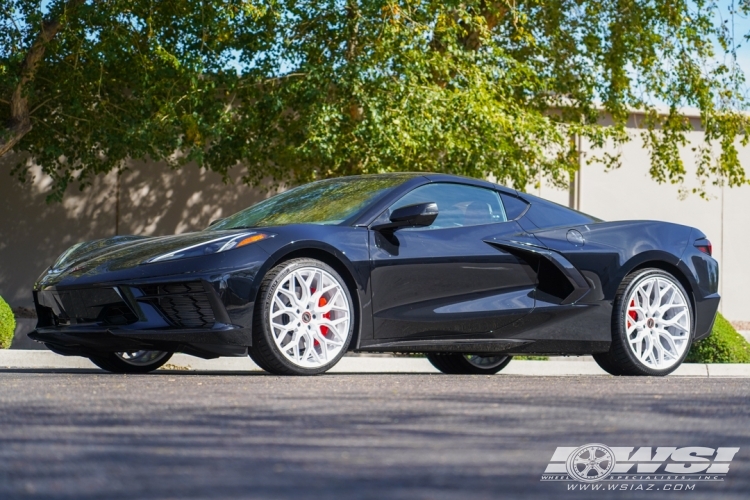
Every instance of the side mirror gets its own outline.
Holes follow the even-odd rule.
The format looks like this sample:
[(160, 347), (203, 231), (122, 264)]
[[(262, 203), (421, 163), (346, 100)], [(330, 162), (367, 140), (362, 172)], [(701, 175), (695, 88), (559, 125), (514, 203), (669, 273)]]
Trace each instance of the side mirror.
[(217, 219), (210, 222), (208, 227), (210, 227), (216, 224), (225, 220), (227, 219), (225, 218), (219, 218), (221, 219)]
[(438, 207), (436, 203), (432, 202), (426, 202), (402, 207), (395, 210), (390, 214), (390, 222), (372, 225), (371, 229), (379, 231), (386, 230), (394, 230), (407, 227), (428, 227), (434, 222), (438, 215)]

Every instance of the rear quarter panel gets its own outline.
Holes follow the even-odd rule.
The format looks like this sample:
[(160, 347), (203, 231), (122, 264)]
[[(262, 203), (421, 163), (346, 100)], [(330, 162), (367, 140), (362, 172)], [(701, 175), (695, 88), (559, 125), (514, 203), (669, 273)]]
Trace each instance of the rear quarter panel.
[[(663, 267), (663, 262), (679, 270), (678, 277), (692, 297), (695, 310), (695, 339), (701, 339), (710, 333), (720, 298), (718, 294), (718, 264), (714, 259), (698, 250), (692, 244), (695, 240), (704, 236), (699, 230), (687, 226), (657, 221), (622, 221), (618, 222), (606, 222), (538, 231), (534, 234), (543, 244), (559, 252), (587, 276), (596, 275), (600, 281), (604, 300), (613, 301), (620, 283), (634, 269), (645, 266)], [(583, 246), (568, 242), (567, 234), (572, 229), (579, 231), (585, 240)]]
[[(600, 279), (604, 298), (609, 301), (614, 299), (617, 289), (623, 278), (635, 268), (647, 262), (656, 261), (664, 262), (677, 267), (690, 239), (692, 228), (676, 224), (654, 221), (623, 221), (619, 222), (605, 222), (539, 231), (534, 233), (537, 238), (548, 247), (561, 253), (580, 270), (595, 273)], [(572, 229), (579, 231), (583, 237), (583, 246), (568, 241), (568, 232)], [(694, 276), (686, 276), (692, 289), (696, 284)]]

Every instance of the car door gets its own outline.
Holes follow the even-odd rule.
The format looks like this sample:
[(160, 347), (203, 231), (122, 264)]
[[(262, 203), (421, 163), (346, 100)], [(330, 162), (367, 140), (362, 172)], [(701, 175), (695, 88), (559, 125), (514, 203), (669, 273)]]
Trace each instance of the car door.
[(382, 339), (407, 340), (456, 337), (487, 338), (502, 338), (502, 329), (533, 311), (536, 274), (529, 264), (503, 249), (483, 241), (501, 239), (525, 233), (516, 222), (507, 220), (500, 197), (495, 190), (466, 184), (450, 183), (430, 183), (416, 188), (394, 203), (383, 216), (398, 208), (419, 203), (434, 202), (438, 205), (438, 216), (430, 227), (422, 228), (406, 228), (393, 231), (370, 231), (371, 277), (374, 337)]

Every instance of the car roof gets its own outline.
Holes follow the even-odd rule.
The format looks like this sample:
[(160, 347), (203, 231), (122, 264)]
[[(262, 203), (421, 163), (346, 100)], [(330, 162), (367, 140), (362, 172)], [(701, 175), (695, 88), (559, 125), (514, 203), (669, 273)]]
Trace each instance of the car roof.
[(513, 195), (519, 194), (516, 190), (482, 179), (452, 174), (434, 173), (425, 173), (424, 176), (431, 182), (456, 182), (470, 184), (493, 189), (496, 189), (502, 192)]
[(384, 177), (408, 180), (419, 177), (423, 177), (430, 182), (452, 182), (470, 184), (493, 189), (513, 195), (520, 194), (514, 189), (510, 188), (483, 179), (453, 174), (426, 172), (387, 172), (385, 173), (368, 174), (345, 176), (348, 178)]

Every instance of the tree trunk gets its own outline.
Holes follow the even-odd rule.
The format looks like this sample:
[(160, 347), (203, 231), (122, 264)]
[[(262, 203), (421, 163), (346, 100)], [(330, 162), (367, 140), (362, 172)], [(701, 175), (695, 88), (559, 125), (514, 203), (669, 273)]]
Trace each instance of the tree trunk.
[(10, 119), (0, 134), (0, 157), (11, 151), (32, 128), (28, 99), (26, 94), (28, 85), (34, 78), (38, 66), (44, 55), (47, 44), (55, 37), (62, 27), (62, 16), (74, 8), (83, 3), (84, 0), (69, 0), (64, 8), (61, 16), (43, 21), (40, 33), (29, 49), (22, 63), (20, 73), (20, 79), (9, 100), (10, 112)]

